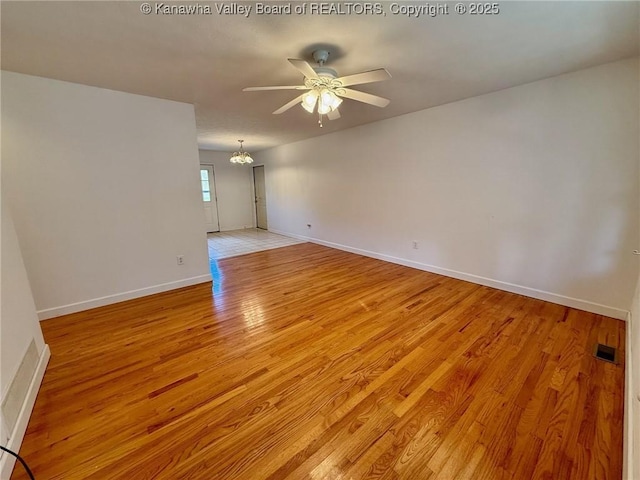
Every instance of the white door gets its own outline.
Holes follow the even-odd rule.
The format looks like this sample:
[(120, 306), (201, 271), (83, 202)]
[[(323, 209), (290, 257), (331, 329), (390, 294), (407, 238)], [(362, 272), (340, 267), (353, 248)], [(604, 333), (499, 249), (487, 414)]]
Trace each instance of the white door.
[(265, 183), (264, 166), (253, 167), (256, 214), (257, 227), (265, 230), (268, 228), (267, 223), (267, 216)]
[(206, 165), (201, 165), (200, 173), (201, 177), (201, 184), (202, 196), (204, 207), (205, 224), (207, 233), (220, 231), (219, 225), (216, 194), (215, 187), (213, 167)]

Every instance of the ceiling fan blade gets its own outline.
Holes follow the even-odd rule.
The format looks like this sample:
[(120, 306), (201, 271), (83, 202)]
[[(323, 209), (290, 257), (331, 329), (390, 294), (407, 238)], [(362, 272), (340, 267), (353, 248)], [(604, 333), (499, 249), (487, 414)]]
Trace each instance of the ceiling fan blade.
[(374, 70), (360, 73), (341, 77), (337, 79), (341, 82), (343, 86), (347, 86), (383, 81), (391, 78), (390, 72), (383, 68)]
[(275, 114), (280, 114), (286, 111), (291, 108), (297, 104), (301, 103), (303, 95), (300, 95), (289, 102), (272, 113)]
[(313, 79), (317, 79), (318, 77), (317, 73), (313, 69), (309, 63), (303, 60), (299, 59), (288, 59), (289, 62), (307, 78)]
[(341, 116), (341, 115), (338, 109), (334, 109), (336, 110), (330, 111), (327, 115), (328, 119), (331, 120), (335, 120), (340, 118)]
[(303, 85), (298, 85), (300, 86), (275, 86), (253, 87), (247, 87), (242, 90), (244, 91), (253, 91), (276, 90), (302, 90), (307, 89), (307, 87)]
[(351, 89), (345, 88), (347, 89), (341, 89), (336, 93), (340, 96), (354, 100), (369, 104), (382, 108), (386, 107), (390, 102), (390, 100), (374, 95), (367, 93)]

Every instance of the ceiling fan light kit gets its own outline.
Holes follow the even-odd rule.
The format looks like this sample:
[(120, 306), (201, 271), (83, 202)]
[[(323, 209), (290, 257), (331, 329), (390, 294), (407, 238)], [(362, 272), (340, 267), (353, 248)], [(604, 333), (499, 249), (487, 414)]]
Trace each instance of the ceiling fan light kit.
[(343, 102), (343, 98), (347, 98), (383, 108), (390, 104), (389, 100), (381, 97), (344, 87), (381, 81), (391, 78), (390, 74), (383, 68), (357, 74), (339, 77), (336, 71), (324, 66), (329, 56), (329, 51), (320, 49), (313, 52), (313, 57), (319, 67), (313, 67), (304, 60), (296, 59), (287, 59), (291, 64), (304, 75), (304, 85), (285, 86), (249, 87), (243, 91), (283, 90), (287, 89), (296, 90), (308, 90), (272, 113), (280, 114), (298, 104), (306, 111), (312, 114), (317, 111), (319, 118), (318, 122), (321, 128), (324, 114), (332, 121), (341, 117), (338, 108)]
[(317, 104), (317, 110), (320, 115), (325, 115), (332, 111), (334, 111), (339, 107), (343, 100), (339, 98), (334, 91), (323, 87), (316, 87), (303, 95), (301, 105), (308, 113), (313, 113)]
[(243, 150), (243, 140), (238, 140), (240, 144), (240, 149), (232, 154), (231, 159), (230, 157), (230, 162), (236, 164), (248, 164), (253, 163), (253, 160), (249, 153)]

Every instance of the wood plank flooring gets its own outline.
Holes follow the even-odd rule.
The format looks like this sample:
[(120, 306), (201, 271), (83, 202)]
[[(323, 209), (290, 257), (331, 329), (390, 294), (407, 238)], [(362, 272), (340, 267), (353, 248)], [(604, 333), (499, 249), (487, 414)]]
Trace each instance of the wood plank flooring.
[[(624, 360), (624, 322), (308, 243), (221, 260), (214, 291), (206, 284), (42, 322), (44, 333), (53, 353), (21, 452), (39, 480), (184, 479), (412, 479), (426, 480), (621, 479), (624, 366), (595, 360), (590, 351), (597, 341), (618, 347)], [(11, 479), (27, 478), (17, 466)]]

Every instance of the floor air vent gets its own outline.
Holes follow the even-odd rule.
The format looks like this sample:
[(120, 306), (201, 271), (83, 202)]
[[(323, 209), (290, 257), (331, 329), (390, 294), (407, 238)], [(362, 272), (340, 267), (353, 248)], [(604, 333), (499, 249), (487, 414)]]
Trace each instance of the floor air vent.
[(617, 363), (617, 349), (613, 347), (601, 344), (596, 344), (594, 351), (594, 356), (599, 359), (605, 361), (612, 363)]

